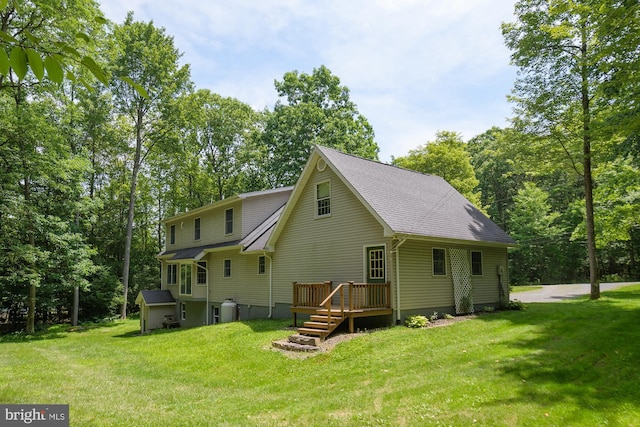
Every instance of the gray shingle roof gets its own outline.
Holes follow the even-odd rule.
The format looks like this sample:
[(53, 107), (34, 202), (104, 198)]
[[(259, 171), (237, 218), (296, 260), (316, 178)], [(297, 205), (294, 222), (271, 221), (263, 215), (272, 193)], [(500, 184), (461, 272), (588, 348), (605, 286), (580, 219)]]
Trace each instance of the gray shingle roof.
[(511, 246), (517, 243), (441, 177), (416, 172), (342, 153), (326, 147), (316, 146), (317, 151), (369, 206), (394, 233), (438, 238), (497, 243)]
[(163, 304), (170, 304), (176, 302), (172, 295), (170, 291), (166, 290), (141, 290), (140, 293), (145, 302), (146, 305)]
[(235, 241), (224, 242), (193, 247), (173, 250), (166, 250), (159, 253), (156, 257), (167, 257), (166, 260), (200, 259), (204, 254), (204, 250), (208, 249), (212, 249), (225, 247), (230, 246), (235, 246), (239, 244), (241, 240), (233, 240)]

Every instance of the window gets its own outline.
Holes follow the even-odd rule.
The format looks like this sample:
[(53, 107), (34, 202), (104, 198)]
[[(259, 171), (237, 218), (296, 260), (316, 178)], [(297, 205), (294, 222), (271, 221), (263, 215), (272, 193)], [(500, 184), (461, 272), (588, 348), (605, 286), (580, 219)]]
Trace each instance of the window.
[(176, 227), (175, 225), (171, 225), (170, 228), (170, 243), (171, 245), (175, 244), (176, 236)]
[(233, 208), (232, 208), (225, 210), (225, 234), (233, 234)]
[(331, 188), (330, 181), (326, 181), (316, 185), (316, 207), (317, 205), (316, 216), (318, 217), (329, 216), (331, 213)]
[(212, 324), (215, 324), (213, 325), (220, 323), (220, 307), (212, 306), (212, 312), (211, 310), (212, 316)]
[(258, 273), (259, 275), (263, 275), (266, 274), (266, 256), (260, 256), (258, 259)]
[(476, 251), (471, 251), (471, 265), (472, 275), (476, 275), (481, 276), (483, 273), (482, 256), (482, 252)]
[(199, 261), (197, 262), (196, 283), (198, 285), (206, 285), (207, 283), (207, 262), (205, 261)]
[(167, 264), (167, 274), (166, 281), (167, 285), (175, 285), (177, 282), (177, 264)]
[(195, 218), (194, 223), (194, 240), (200, 240), (201, 236), (201, 218)]
[(186, 320), (186, 313), (187, 315), (186, 308), (186, 304), (184, 303), (180, 303), (180, 317), (182, 321)]
[(232, 277), (231, 276), (231, 259), (226, 259), (224, 260), (223, 271), (223, 277), (228, 278)]
[(192, 291), (192, 268), (191, 264), (182, 264), (180, 267), (180, 294), (187, 295), (191, 295)]
[(433, 248), (432, 252), (433, 254), (433, 275), (446, 275), (445, 249)]

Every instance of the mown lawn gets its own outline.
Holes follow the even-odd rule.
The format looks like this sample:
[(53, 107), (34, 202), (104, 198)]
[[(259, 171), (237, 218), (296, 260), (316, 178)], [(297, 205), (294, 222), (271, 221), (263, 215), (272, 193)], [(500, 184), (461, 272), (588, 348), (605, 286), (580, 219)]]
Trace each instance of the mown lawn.
[(498, 312), (443, 327), (418, 330), (397, 327), (366, 334), (338, 345), (331, 352), (304, 359), (292, 359), (270, 349), (270, 341), (288, 336), (287, 321), (249, 321), (183, 330), (160, 331), (146, 336), (137, 335), (137, 321), (118, 322), (70, 333), (66, 327), (54, 327), (32, 338), (9, 336), (0, 341), (0, 403), (69, 403), (72, 426), (204, 426), (208, 425), (339, 426), (385, 425), (394, 426), (552, 426), (637, 425), (640, 415), (640, 346), (640, 284), (604, 294), (599, 302), (585, 299), (544, 304), (529, 304), (526, 311)]

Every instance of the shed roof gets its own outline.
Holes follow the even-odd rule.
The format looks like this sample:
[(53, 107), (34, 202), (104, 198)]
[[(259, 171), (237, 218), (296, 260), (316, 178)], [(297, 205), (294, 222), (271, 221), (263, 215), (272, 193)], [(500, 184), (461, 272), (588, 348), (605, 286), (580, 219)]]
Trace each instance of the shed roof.
[(176, 302), (172, 295), (170, 291), (166, 290), (141, 290), (138, 295), (136, 299), (136, 304), (140, 304), (144, 300), (145, 305), (166, 305), (175, 304)]

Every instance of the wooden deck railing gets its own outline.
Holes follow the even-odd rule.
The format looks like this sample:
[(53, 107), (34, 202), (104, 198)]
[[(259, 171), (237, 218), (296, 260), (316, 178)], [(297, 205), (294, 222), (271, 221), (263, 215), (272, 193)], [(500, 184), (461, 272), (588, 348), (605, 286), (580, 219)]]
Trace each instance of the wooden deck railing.
[(318, 283), (303, 283), (293, 282), (293, 307), (320, 307), (324, 301), (331, 292), (332, 282), (329, 281)]
[(346, 284), (341, 284), (332, 291), (332, 281), (317, 283), (303, 283), (293, 282), (293, 307), (323, 307), (335, 300), (336, 293), (340, 288), (344, 294), (344, 288), (348, 286), (347, 300), (343, 296), (337, 301), (333, 303), (343, 304), (348, 301), (348, 311), (359, 310), (389, 308), (391, 307), (391, 290), (390, 283), (355, 283), (351, 281)]
[(349, 311), (357, 310), (383, 308), (391, 308), (391, 292), (390, 283), (359, 283), (349, 282)]

